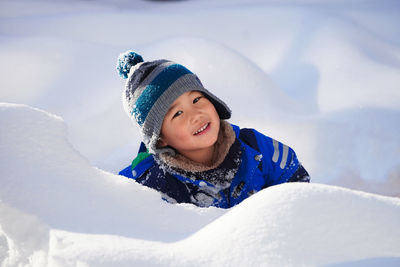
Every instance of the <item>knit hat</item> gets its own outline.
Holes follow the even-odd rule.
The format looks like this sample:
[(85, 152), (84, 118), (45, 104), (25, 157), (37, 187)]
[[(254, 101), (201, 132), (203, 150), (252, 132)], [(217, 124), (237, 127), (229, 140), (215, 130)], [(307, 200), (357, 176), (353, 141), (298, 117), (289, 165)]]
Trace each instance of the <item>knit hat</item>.
[(157, 143), (159, 139), (162, 124), (163, 120), (171, 105), (175, 100), (185, 92), (194, 91), (200, 91), (213, 104), (221, 120), (222, 119), (229, 119), (231, 115), (231, 111), (227, 105), (217, 97), (204, 88), (199, 78), (184, 66), (167, 60), (159, 60), (144, 62), (142, 57), (133, 51), (128, 51), (119, 55), (117, 69), (121, 77), (127, 80), (122, 99), (125, 110), (130, 118), (137, 122), (141, 130), (142, 140), (151, 154), (167, 152), (173, 154), (176, 152), (170, 148), (158, 148)]

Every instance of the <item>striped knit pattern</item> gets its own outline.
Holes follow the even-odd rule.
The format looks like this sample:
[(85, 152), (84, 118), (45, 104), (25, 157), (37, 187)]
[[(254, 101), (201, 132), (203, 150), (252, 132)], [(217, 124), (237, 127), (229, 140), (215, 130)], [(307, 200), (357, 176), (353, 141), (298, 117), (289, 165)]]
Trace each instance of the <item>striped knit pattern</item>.
[[(135, 115), (136, 119), (140, 126), (143, 126), (144, 122), (155, 102), (168, 90), (173, 83), (181, 78), (187, 74), (192, 74), (190, 71), (181, 65), (177, 64), (173, 64), (165, 68), (157, 75), (151, 80), (149, 84), (144, 85), (145, 87), (143, 91), (139, 96), (136, 101), (136, 103), (132, 111)], [(197, 83), (192, 85), (192, 87), (201, 87), (201, 84)], [(187, 85), (191, 86), (190, 81)]]

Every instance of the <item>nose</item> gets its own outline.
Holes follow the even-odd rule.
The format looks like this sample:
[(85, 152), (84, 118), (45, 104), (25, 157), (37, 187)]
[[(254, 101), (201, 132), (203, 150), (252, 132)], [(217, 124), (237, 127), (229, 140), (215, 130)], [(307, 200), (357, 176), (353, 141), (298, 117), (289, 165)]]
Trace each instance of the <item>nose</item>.
[(191, 109), (190, 113), (189, 114), (190, 118), (190, 122), (191, 124), (195, 124), (199, 122), (201, 120), (202, 114), (199, 110), (195, 109)]

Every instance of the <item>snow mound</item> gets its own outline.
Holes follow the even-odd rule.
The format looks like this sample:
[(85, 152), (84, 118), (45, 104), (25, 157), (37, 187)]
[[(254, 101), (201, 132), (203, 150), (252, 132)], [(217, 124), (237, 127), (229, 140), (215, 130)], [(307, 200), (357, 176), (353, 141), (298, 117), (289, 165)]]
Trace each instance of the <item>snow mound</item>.
[[(70, 231), (81, 232), (112, 234), (156, 240), (169, 241), (187, 236), (222, 214), (224, 211), (214, 208), (203, 210), (196, 210), (190, 205), (175, 206), (162, 201), (159, 193), (141, 186), (132, 180), (100, 170), (94, 167), (73, 148), (66, 138), (66, 128), (61, 118), (40, 110), (23, 105), (6, 104), (2, 103), (0, 107), (0, 124), (8, 131), (0, 131), (0, 198), (2, 202), (25, 213), (33, 214), (51, 227)], [(175, 222), (174, 226), (170, 225), (171, 220)], [(174, 218), (181, 218), (177, 223)]]
[(61, 118), (28, 106), (2, 103), (0, 107), (0, 124), (8, 130), (0, 133), (0, 219), (0, 262), (5, 266), (28, 264), (32, 266), (130, 266), (134, 265), (157, 266), (222, 266), (264, 265), (273, 266), (322, 265), (366, 260), (399, 262), (396, 257), (400, 257), (400, 233), (397, 228), (400, 217), (400, 200), (331, 186), (315, 184), (286, 184), (268, 188), (254, 195), (229, 211), (212, 208), (203, 209), (188, 205), (172, 205), (162, 201), (159, 194), (132, 181), (93, 167), (70, 144), (66, 138), (66, 128)]
[(364, 108), (360, 109), (351, 109), (327, 113), (314, 116), (295, 116), (280, 118), (259, 120), (255, 119), (244, 121), (239, 124), (243, 127), (250, 127), (254, 125), (259, 125), (256, 129), (291, 146), (296, 152), (300, 160), (310, 173), (313, 182), (343, 186), (349, 188), (392, 196), (400, 196), (400, 166), (398, 158), (400, 151), (400, 140), (398, 136), (400, 129), (400, 111), (395, 110), (372, 108)]

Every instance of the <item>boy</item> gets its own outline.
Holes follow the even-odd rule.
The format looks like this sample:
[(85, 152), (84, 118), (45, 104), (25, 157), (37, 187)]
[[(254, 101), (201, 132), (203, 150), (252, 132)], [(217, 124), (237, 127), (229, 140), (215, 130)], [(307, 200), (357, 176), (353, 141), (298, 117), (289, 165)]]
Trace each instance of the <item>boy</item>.
[(130, 117), (136, 121), (141, 129), (142, 141), (138, 154), (130, 166), (122, 170), (119, 174), (133, 179), (162, 193), (163, 199), (173, 203), (192, 203), (201, 207), (215, 206), (222, 208), (229, 208), (239, 203), (256, 192), (273, 185), (288, 182), (309, 182), (309, 175), (298, 161), (295, 152), (289, 147), (252, 129), (242, 129), (225, 121), (231, 117), (231, 111), (225, 103), (202, 86), (198, 77), (183, 66), (166, 60), (158, 60), (150, 62), (144, 62), (142, 57), (131, 51), (120, 55), (117, 68), (122, 78), (128, 78), (123, 97), (124, 108)]

